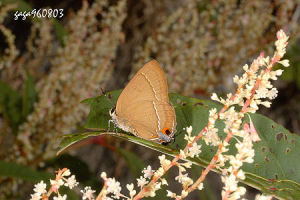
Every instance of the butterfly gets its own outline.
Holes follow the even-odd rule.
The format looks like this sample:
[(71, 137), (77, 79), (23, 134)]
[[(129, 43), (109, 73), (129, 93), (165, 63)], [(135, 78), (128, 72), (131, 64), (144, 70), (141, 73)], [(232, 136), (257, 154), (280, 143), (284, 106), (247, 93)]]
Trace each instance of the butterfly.
[(115, 125), (124, 131), (129, 132), (138, 137), (156, 142), (165, 144), (170, 142), (176, 131), (176, 115), (173, 107), (169, 102), (167, 82), (163, 71), (157, 61), (153, 60), (144, 65), (130, 81), (121, 93), (117, 101), (116, 106), (110, 110), (110, 115)]

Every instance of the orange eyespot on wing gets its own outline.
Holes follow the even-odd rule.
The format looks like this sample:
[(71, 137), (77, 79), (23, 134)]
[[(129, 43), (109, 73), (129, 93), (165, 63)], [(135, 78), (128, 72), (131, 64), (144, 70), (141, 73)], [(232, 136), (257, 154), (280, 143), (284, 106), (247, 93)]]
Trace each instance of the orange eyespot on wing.
[(171, 134), (171, 130), (170, 132), (169, 128), (164, 128), (162, 129), (162, 133), (163, 133), (169, 136)]

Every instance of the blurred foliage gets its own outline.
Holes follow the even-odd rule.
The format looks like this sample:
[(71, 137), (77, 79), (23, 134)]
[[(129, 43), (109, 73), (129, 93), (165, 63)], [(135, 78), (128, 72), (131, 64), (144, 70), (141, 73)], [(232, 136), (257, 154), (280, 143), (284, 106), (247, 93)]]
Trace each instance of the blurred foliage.
[(133, 174), (138, 178), (141, 174), (142, 170), (146, 167), (145, 163), (133, 152), (128, 151), (120, 148), (118, 151), (125, 160), (128, 166), (132, 173)]
[(71, 173), (76, 176), (76, 180), (83, 186), (92, 186), (90, 187), (97, 189), (95, 190), (99, 190), (100, 186), (102, 186), (99, 181), (99, 180), (95, 174), (90, 170), (88, 165), (78, 157), (77, 156), (73, 156), (66, 154), (64, 154), (49, 160), (46, 163), (47, 168), (59, 169), (66, 168), (70, 169)]
[[(210, 183), (209, 179), (207, 177), (204, 182), (204, 189), (200, 191), (199, 192), (199, 193), (201, 200), (215, 200), (217, 199), (216, 195), (213, 191), (213, 189), (209, 183)], [(197, 165), (192, 165), (192, 174), (194, 179), (196, 179), (201, 176), (201, 171), (202, 173), (203, 168)]]
[(51, 174), (44, 171), (37, 171), (33, 170), (28, 167), (9, 162), (1, 161), (0, 162), (0, 175), (5, 177), (6, 178), (10, 177), (17, 178), (27, 181), (36, 182), (43, 180), (45, 181), (49, 181), (50, 178), (54, 179), (54, 175)]
[(32, 76), (27, 72), (27, 74), (26, 72), (27, 77), (24, 84), (25, 84), (24, 86), (22, 106), (22, 116), (26, 119), (27, 116), (32, 112), (33, 112), (34, 108), (34, 103), (37, 102), (38, 98), (37, 93), (35, 89), (34, 80)]
[(170, 91), (187, 95), (207, 95), (208, 92), (215, 91), (219, 89), (224, 92), (233, 90), (235, 86), (232, 81), (232, 76), (240, 71), (240, 66), (244, 65), (251, 58), (263, 51), (267, 55), (271, 52), (275, 34), (279, 27), (285, 24), (284, 29), (288, 31), (291, 38), (298, 34), (300, 30), (296, 20), (287, 20), (298, 12), (289, 12), (297, 6), (298, 1), (262, 1), (258, 0), (250, 1), (202, 1), (188, 0), (183, 3), (169, 15), (161, 15), (161, 19), (145, 41), (137, 49), (134, 60), (134, 70), (132, 76), (140, 67), (145, 61), (154, 58), (161, 62), (167, 74)]
[(13, 133), (16, 134), (18, 133), (18, 128), (20, 124), (24, 122), (26, 118), (33, 110), (34, 103), (37, 101), (37, 93), (35, 89), (33, 77), (28, 73), (27, 72), (27, 77), (24, 84), (25, 84), (23, 93), (23, 97), (15, 90), (11, 88), (8, 84), (1, 81), (0, 82), (0, 108), (2, 111), (5, 118), (13, 129)]
[(18, 127), (22, 121), (22, 113), (20, 112), (22, 107), (22, 98), (18, 93), (18, 92), (14, 90), (7, 84), (3, 82), (0, 82), (0, 92), (1, 90), (0, 102), (1, 110), (3, 115), (8, 122), (9, 124), (12, 128), (14, 133), (17, 134), (18, 128)]
[(25, 1), (23, 0), (2, 0), (2, 4), (17, 4), (17, 8), (16, 9), (20, 11), (31, 11), (32, 9), (31, 5)]
[(288, 50), (286, 58), (290, 60), (290, 67), (286, 68), (284, 68), (284, 71), (281, 77), (284, 80), (290, 82), (294, 82), (297, 86), (300, 91), (300, 53), (299, 55), (300, 49), (299, 44), (294, 44), (296, 45), (292, 45)]

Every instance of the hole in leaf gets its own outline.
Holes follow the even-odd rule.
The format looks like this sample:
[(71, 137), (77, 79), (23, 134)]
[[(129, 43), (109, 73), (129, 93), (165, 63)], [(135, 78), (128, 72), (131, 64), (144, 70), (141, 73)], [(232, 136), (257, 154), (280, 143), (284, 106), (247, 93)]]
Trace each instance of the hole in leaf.
[(276, 173), (275, 175), (275, 179), (278, 179), (278, 175)]
[(275, 128), (273, 124), (272, 123), (271, 127), (273, 130)]
[(285, 133), (284, 137), (287, 142), (287, 140), (288, 138), (286, 134)]
[(265, 152), (265, 149), (267, 148), (263, 147), (262, 148), (262, 152)]
[(278, 141), (280, 141), (282, 139), (283, 135), (283, 133), (280, 133), (276, 135), (277, 142)]
[(286, 153), (289, 153), (290, 152), (290, 148), (286, 148)]
[(295, 144), (295, 140), (293, 138), (291, 141), (292, 144)]
[(203, 105), (203, 103), (199, 102), (197, 103), (195, 103), (194, 106)]
[(265, 157), (265, 161), (268, 162), (270, 161), (268, 157), (266, 155)]
[(255, 167), (259, 167), (259, 164), (255, 164)]

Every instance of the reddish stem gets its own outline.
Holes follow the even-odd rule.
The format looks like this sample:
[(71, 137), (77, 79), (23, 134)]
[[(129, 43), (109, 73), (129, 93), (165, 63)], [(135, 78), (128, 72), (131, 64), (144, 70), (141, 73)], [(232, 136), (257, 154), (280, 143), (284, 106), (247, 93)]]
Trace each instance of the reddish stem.
[[(222, 152), (223, 145), (224, 143), (221, 143), (218, 147), (218, 149), (215, 155), (210, 162), (210, 163), (202, 173), (200, 177), (198, 179), (193, 185), (186, 189), (189, 193), (196, 189), (200, 183), (204, 181), (208, 173), (214, 168), (219, 156)], [(141, 191), (132, 199), (137, 200), (138, 200), (144, 197), (144, 193), (148, 191), (150, 186), (162, 177), (153, 177), (149, 184), (146, 185), (148, 186), (143, 187)], [(254, 86), (251, 91), (251, 96), (245, 103), (241, 111), (240, 112), (244, 113), (246, 109), (250, 104), (254, 95), (256, 90), (259, 86), (261, 82), (261, 81), (258, 77)], [(184, 148), (184, 152), (186, 152), (187, 151), (189, 147), (191, 147), (193, 143), (197, 142), (203, 135), (203, 134), (207, 132), (208, 127), (210, 124), (208, 121), (208, 123), (195, 138), (192, 143), (188, 143), (186, 147)], [(181, 155), (179, 154), (172, 160), (171, 164), (164, 169), (164, 174), (172, 167), (176, 165), (177, 161), (181, 159)], [(271, 62), (270, 67), (269, 67), (263, 72), (262, 76), (266, 73), (270, 71), (274, 65), (279, 59), (278, 54), (276, 53)], [(238, 87), (236, 92), (231, 98), (232, 102), (236, 97), (238, 93), (239, 94), (241, 89), (245, 86), (243, 85), (242, 85)], [(232, 131), (230, 131), (226, 137), (224, 141), (226, 143), (229, 143), (233, 135)], [(219, 111), (217, 119), (219, 119), (221, 113), (225, 112), (228, 108), (228, 106), (224, 104), (224, 107)], [(228, 191), (228, 197), (231, 193), (231, 191)], [(263, 53), (259, 56), (263, 57)], [(227, 195), (227, 190), (226, 193)]]

